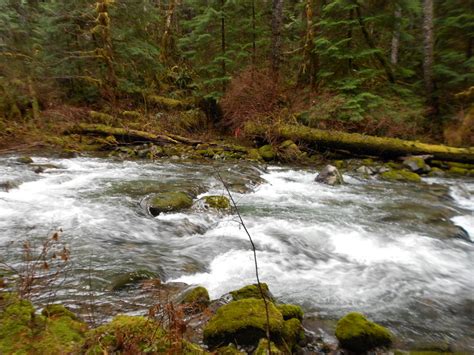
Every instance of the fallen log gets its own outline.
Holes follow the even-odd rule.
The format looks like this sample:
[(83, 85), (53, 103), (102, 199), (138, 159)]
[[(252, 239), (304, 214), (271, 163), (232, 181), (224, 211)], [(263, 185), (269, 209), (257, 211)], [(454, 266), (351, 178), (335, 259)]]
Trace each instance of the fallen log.
[(159, 134), (155, 134), (143, 131), (122, 128), (112, 127), (100, 124), (86, 124), (82, 123), (75, 126), (65, 132), (67, 134), (78, 134), (104, 136), (113, 136), (120, 142), (125, 142), (129, 143), (138, 142), (151, 142), (161, 144), (177, 144), (181, 142), (167, 135)]
[(468, 148), (458, 148), (441, 145), (437, 145), (399, 139), (371, 136), (355, 133), (315, 129), (304, 126), (294, 125), (263, 125), (250, 122), (245, 125), (244, 131), (248, 135), (254, 137), (267, 137), (268, 135), (280, 138), (284, 140), (290, 139), (296, 142), (305, 143), (318, 150), (346, 150), (355, 155), (364, 154), (378, 156), (382, 158), (393, 159), (401, 156), (412, 155), (431, 154), (435, 159), (447, 161), (453, 161), (469, 163), (474, 163), (474, 147)]

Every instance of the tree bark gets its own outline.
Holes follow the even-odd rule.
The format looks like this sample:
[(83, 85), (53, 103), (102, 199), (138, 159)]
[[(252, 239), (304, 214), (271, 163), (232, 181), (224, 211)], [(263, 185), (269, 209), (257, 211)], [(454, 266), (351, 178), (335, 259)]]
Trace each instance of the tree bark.
[(272, 21), (271, 25), (272, 29), (271, 48), (271, 62), (273, 75), (278, 78), (281, 62), (282, 33), (281, 33), (283, 22), (283, 0), (272, 0)]
[(434, 88), (433, 77), (434, 52), (433, 23), (434, 12), (433, 7), (433, 0), (423, 0), (423, 33), (424, 55), (423, 63), (424, 79), (425, 89), (428, 101), (432, 101)]
[(221, 64), (222, 68), (222, 74), (223, 78), (222, 85), (222, 91), (225, 92), (226, 90), (226, 84), (225, 79), (224, 79), (227, 74), (225, 57), (226, 51), (226, 46), (225, 25), (225, 15), (224, 10), (225, 0), (221, 0), (221, 53), (223, 57)]
[(395, 67), (398, 63), (399, 50), (400, 42), (400, 33), (401, 27), (402, 11), (400, 5), (396, 5), (396, 8), (394, 12), (394, 17), (395, 23), (392, 37), (391, 48), (391, 64)]
[(317, 68), (317, 60), (316, 55), (314, 52), (314, 42), (315, 36), (314, 25), (313, 16), (314, 18), (313, 9), (313, 0), (306, 0), (305, 12), (306, 24), (306, 32), (304, 44), (303, 49), (303, 61), (300, 67), (298, 78), (298, 84), (309, 84), (312, 86), (314, 86)]
[(457, 148), (441, 145), (435, 145), (412, 141), (390, 138), (371, 136), (355, 133), (350, 133), (335, 131), (330, 131), (310, 128), (305, 126), (289, 125), (276, 125), (270, 126), (248, 122), (245, 127), (245, 133), (251, 136), (264, 138), (268, 135), (275, 139), (278, 137), (284, 140), (290, 139), (296, 142), (303, 143), (314, 149), (321, 151), (330, 150), (346, 150), (348, 154), (356, 156), (364, 154), (378, 156), (384, 158), (396, 158), (408, 155), (422, 155), (426, 154), (433, 155), (434, 159), (440, 160), (470, 163), (474, 163), (474, 148)]

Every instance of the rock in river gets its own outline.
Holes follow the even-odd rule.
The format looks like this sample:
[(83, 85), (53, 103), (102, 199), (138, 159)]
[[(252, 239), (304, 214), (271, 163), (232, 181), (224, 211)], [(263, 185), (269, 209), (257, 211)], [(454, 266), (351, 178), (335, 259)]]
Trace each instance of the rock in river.
[(331, 165), (326, 165), (321, 171), (316, 178), (315, 181), (333, 186), (333, 185), (337, 185), (345, 183), (344, 182), (342, 176), (336, 167)]
[(150, 213), (154, 216), (156, 216), (164, 212), (174, 212), (189, 208), (192, 206), (193, 202), (192, 198), (188, 194), (184, 192), (164, 192), (153, 195), (148, 201), (147, 206)]

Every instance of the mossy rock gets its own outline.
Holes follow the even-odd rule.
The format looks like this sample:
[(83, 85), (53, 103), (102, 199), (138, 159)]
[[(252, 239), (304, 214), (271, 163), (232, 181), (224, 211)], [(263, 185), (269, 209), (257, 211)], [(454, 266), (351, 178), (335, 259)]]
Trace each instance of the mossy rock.
[(432, 167), (430, 173), (429, 171), (428, 176), (433, 177), (441, 177), (445, 176), (445, 172), (441, 169), (437, 167)]
[(297, 145), (291, 140), (287, 140), (285, 141), (279, 145), (278, 150), (278, 156), (281, 160), (286, 161), (295, 161), (299, 159), (302, 155), (303, 154)]
[(282, 337), (286, 345), (290, 351), (294, 349), (300, 342), (304, 341), (305, 337), (304, 330), (300, 321), (295, 318), (284, 321)]
[[(265, 337), (267, 325), (266, 317), (266, 313), (264, 301), (259, 299), (250, 298), (232, 302), (219, 308), (204, 329), (204, 343), (212, 347), (216, 347), (224, 344), (235, 343), (241, 345), (255, 345), (261, 338)], [(269, 327), (271, 336), (280, 339), (282, 334), (284, 321), (282, 316), (273, 303), (268, 302), (269, 320)]]
[(117, 275), (112, 281), (110, 286), (110, 290), (114, 291), (118, 291), (126, 288), (131, 286), (144, 280), (151, 279), (155, 279), (159, 276), (150, 271), (146, 270), (136, 270), (138, 271), (128, 272), (124, 274)]
[(303, 320), (304, 313), (301, 307), (297, 305), (287, 304), (280, 304), (278, 305), (277, 306), (278, 310), (282, 313), (284, 320), (287, 320), (295, 318), (301, 321)]
[(423, 158), (414, 156), (403, 160), (403, 165), (409, 169), (413, 172), (418, 173), (428, 173), (431, 169), (431, 167), (427, 164)]
[(263, 160), (267, 161), (271, 161), (275, 159), (276, 157), (276, 153), (274, 149), (271, 145), (264, 145), (258, 149), (258, 153), (259, 153)]
[[(42, 315), (36, 315), (33, 305), (29, 301), (25, 300), (19, 299), (17, 295), (10, 293), (0, 293), (0, 353), (5, 354), (60, 354), (77, 352), (77, 348), (81, 345), (87, 330), (87, 325), (76, 320), (76, 316), (70, 312), (59, 312), (51, 317), (46, 317)], [(59, 310), (59, 304), (54, 309)], [(61, 310), (66, 310), (63, 306)]]
[(447, 172), (448, 174), (460, 176), (468, 176), (470, 172), (469, 170), (464, 168), (458, 167), (452, 166), (454, 167), (450, 167), (450, 168)]
[(385, 180), (392, 181), (414, 182), (419, 182), (421, 181), (421, 177), (417, 174), (416, 173), (405, 170), (389, 170), (391, 171), (384, 172), (380, 174), (380, 177)]
[(256, 161), (262, 161), (263, 159), (261, 155), (260, 154), (258, 149), (250, 149), (248, 152), (247, 157), (248, 159)]
[(223, 210), (230, 209), (231, 206), (228, 198), (224, 196), (205, 196), (204, 199), (208, 207), (220, 210)]
[[(260, 290), (258, 286), (258, 284), (251, 284), (253, 285), (248, 285), (240, 289), (236, 290), (230, 292), (234, 301), (251, 298), (259, 299), (262, 298)], [(273, 298), (266, 283), (260, 283), (263, 292), (266, 298), (273, 301)]]
[(362, 353), (377, 347), (387, 347), (391, 345), (392, 341), (392, 335), (387, 329), (377, 324), (367, 320), (364, 315), (354, 312), (348, 314), (339, 320), (337, 324), (335, 333), (341, 347), (345, 349), (359, 353)]
[(188, 194), (184, 192), (165, 192), (154, 195), (148, 202), (149, 211), (153, 216), (157, 216), (161, 213), (174, 212), (190, 208), (192, 206), (193, 202), (192, 198)]
[(77, 316), (71, 311), (64, 306), (60, 304), (52, 304), (48, 305), (43, 309), (41, 314), (47, 318), (56, 318), (65, 316), (70, 318), (74, 320), (77, 320)]
[(24, 164), (29, 164), (33, 163), (33, 159), (31, 157), (27, 156), (23, 156), (18, 158), (15, 160), (19, 163)]
[[(169, 353), (171, 349), (171, 344), (170, 339), (165, 330), (157, 323), (150, 319), (143, 317), (120, 315), (114, 318), (111, 322), (88, 332), (82, 351), (82, 353), (88, 354), (121, 353), (135, 354), (150, 353)], [(178, 349), (172, 348), (180, 353), (204, 354), (205, 352), (198, 346), (183, 340)]]
[(201, 286), (198, 286), (190, 290), (185, 293), (181, 302), (181, 303), (186, 304), (190, 304), (202, 307), (207, 307), (210, 303), (210, 298), (207, 289)]
[[(257, 347), (253, 354), (256, 355), (267, 355), (268, 353), (268, 341), (266, 338), (262, 338), (259, 342)], [(277, 355), (281, 355), (285, 353), (279, 349), (273, 342), (270, 342), (270, 347), (271, 353)]]

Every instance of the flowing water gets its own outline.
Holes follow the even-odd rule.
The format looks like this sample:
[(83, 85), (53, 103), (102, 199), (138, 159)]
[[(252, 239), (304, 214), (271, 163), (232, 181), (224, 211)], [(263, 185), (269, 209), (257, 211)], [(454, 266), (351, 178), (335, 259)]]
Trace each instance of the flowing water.
[(64, 239), (71, 251), (71, 266), (55, 297), (73, 306), (83, 304), (92, 292), (96, 305), (144, 313), (147, 303), (132, 291), (114, 292), (105, 291), (112, 277), (121, 272), (146, 269), (156, 272), (166, 281), (178, 281), (206, 286), (213, 298), (255, 281), (252, 255), (247, 237), (235, 216), (199, 209), (151, 217), (139, 204), (148, 193), (166, 190), (193, 191), (199, 197), (226, 193), (216, 176), (217, 169), (230, 186), (246, 224), (256, 244), (261, 277), (280, 301), (301, 304), (308, 314), (324, 319), (336, 319), (350, 311), (360, 311), (386, 326), (407, 343), (416, 340), (450, 342), (467, 351), (474, 352), (474, 273), (474, 186), (473, 179), (426, 178), (422, 184), (391, 183), (345, 176), (346, 186), (330, 187), (313, 182), (317, 170), (282, 167), (260, 168), (252, 165), (225, 163), (201, 164), (171, 161), (148, 162), (85, 158), (62, 159), (47, 157), (34, 157), (35, 163), (57, 165), (37, 174), (31, 166), (18, 164), (15, 157), (0, 157), (0, 182), (11, 181), (19, 185), (7, 191), (0, 190), (0, 257), (12, 265), (19, 265), (19, 250), (7, 241), (29, 239), (38, 242), (52, 230), (62, 227)]

